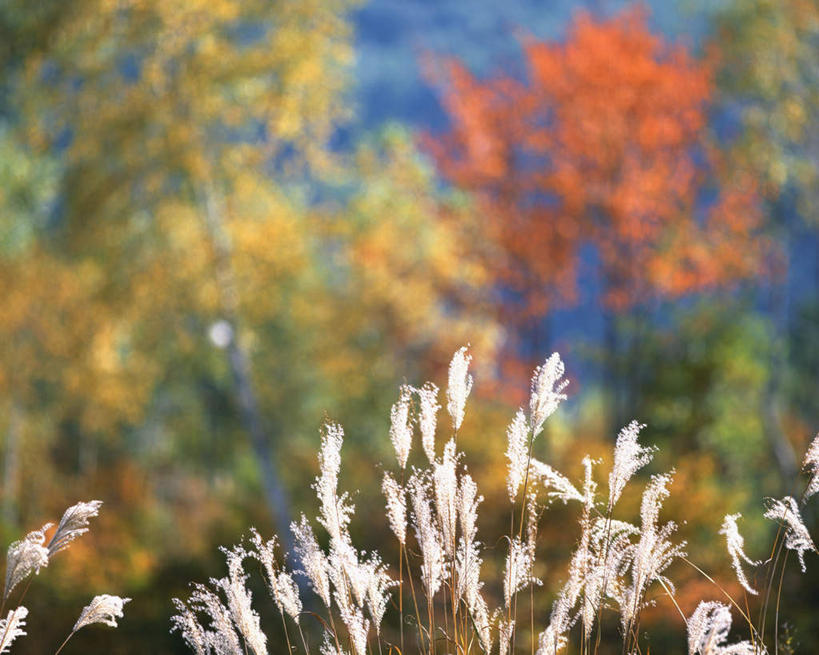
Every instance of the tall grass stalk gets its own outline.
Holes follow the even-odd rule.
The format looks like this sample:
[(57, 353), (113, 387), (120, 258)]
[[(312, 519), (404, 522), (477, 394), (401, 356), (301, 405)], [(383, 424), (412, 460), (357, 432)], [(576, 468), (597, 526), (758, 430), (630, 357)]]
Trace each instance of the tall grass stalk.
[[(528, 407), (518, 410), (507, 429), (507, 489), (510, 502), (509, 531), (499, 539), (507, 544), (504, 572), (487, 594), (480, 574), (485, 551), (477, 536), (478, 505), (483, 501), (456, 445), (472, 386), (468, 348), (458, 350), (450, 363), (445, 405), (451, 424), (450, 438), (440, 448), (438, 444), (439, 389), (429, 381), (420, 387), (402, 386), (391, 412), (390, 438), (395, 450), (397, 470), (384, 473), (385, 521), (398, 540), (398, 564), (388, 568), (377, 551), (355, 548), (348, 528), (356, 512), (349, 495), (338, 488), (343, 430), (330, 422), (323, 429), (318, 475), (313, 486), (319, 502), (318, 522), (324, 530), (327, 546), (320, 548), (307, 518), (292, 526), (301, 570), (327, 611), (327, 620), (317, 615), (323, 634), (322, 655), (362, 655), (411, 652), (404, 635), (404, 595), (409, 587), (417, 630), (416, 653), (466, 655), (478, 653), (557, 655), (573, 643), (582, 655), (599, 653), (605, 623), (619, 624), (621, 654), (643, 654), (642, 614), (656, 592), (667, 596), (685, 625), (689, 655), (760, 655), (778, 651), (781, 591), (790, 552), (796, 552), (803, 572), (806, 552), (817, 552), (794, 498), (767, 499), (764, 516), (780, 525), (768, 561), (767, 582), (757, 623), (753, 624), (747, 597), (756, 595), (742, 567), (763, 565), (746, 554), (735, 514), (726, 516), (721, 529), (738, 581), (745, 590), (745, 609), (713, 578), (689, 559), (685, 542), (675, 540), (676, 523), (660, 519), (674, 472), (653, 476), (644, 484), (638, 523), (619, 517), (618, 501), (637, 473), (651, 462), (656, 449), (639, 443), (642, 425), (632, 421), (620, 431), (615, 443), (606, 496), (600, 498), (594, 460), (583, 458), (584, 478), (576, 482), (535, 457), (535, 443), (546, 421), (566, 397), (563, 361), (554, 353), (533, 373)], [(268, 646), (245, 584), (242, 561), (252, 556), (263, 561), (270, 593), (279, 609), (289, 650), (297, 647), (289, 639), (288, 620), (296, 623), (305, 653), (309, 649), (299, 619), (302, 603), (275, 538), (264, 543), (254, 530), (251, 549), (242, 544), (226, 551), (231, 576), (206, 586), (197, 584), (188, 602), (173, 599), (179, 612), (172, 625), (198, 655), (266, 654)], [(562, 585), (553, 599), (549, 616), (536, 639), (536, 608), (544, 606), (534, 571), (539, 546), (538, 529), (542, 509), (549, 502), (579, 505), (579, 535)], [(680, 605), (669, 570), (679, 560), (702, 574), (731, 603), (703, 600), (689, 617)], [(810, 477), (801, 505), (819, 491), (819, 435), (809, 448), (803, 467)], [(530, 639), (517, 639), (519, 592), (528, 589)], [(750, 641), (727, 643), (734, 607), (748, 625)], [(778, 574), (773, 648), (765, 643), (766, 609)], [(384, 618), (397, 593), (398, 643)], [(418, 431), (422, 448), (412, 457), (412, 447)], [(421, 592), (426, 602), (423, 621), (418, 597)], [(343, 626), (347, 638), (342, 640), (337, 626)]]
[[(22, 539), (11, 544), (7, 552), (5, 582), (0, 603), (1, 617), (17, 586), (25, 580), (25, 586), (16, 601), (17, 607), (9, 612), (5, 618), (0, 619), (0, 653), (9, 653), (16, 639), (27, 635), (24, 629), (29, 610), (22, 604), (27, 595), (34, 576), (49, 565), (53, 558), (77, 539), (89, 531), (90, 520), (98, 515), (102, 501), (94, 500), (71, 506), (64, 512), (60, 521), (50, 538), (46, 536), (53, 527), (54, 523), (46, 523), (38, 530), (31, 531)], [(130, 599), (104, 594), (93, 598), (90, 604), (83, 608), (77, 621), (65, 639), (56, 649), (55, 655), (59, 654), (78, 631), (87, 626), (100, 623), (117, 628), (117, 619), (123, 617), (123, 607)]]

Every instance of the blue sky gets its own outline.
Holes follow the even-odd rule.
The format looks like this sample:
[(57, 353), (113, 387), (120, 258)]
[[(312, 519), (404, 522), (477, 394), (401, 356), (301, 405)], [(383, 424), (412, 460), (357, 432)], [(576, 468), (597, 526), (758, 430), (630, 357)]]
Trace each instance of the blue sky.
[[(432, 92), (421, 79), (418, 62), (420, 53), (427, 52), (459, 56), (478, 74), (487, 74), (500, 68), (508, 71), (518, 65), (519, 57), (517, 34), (523, 33), (546, 39), (560, 39), (574, 13), (585, 8), (610, 15), (627, 3), (602, 0), (580, 2), (576, 0), (371, 0), (355, 12), (357, 56), (355, 97), (363, 124), (369, 127), (390, 120), (399, 120), (417, 127), (432, 128), (440, 126), (444, 119)], [(654, 1), (647, 3), (652, 26), (677, 41), (694, 45), (705, 30), (707, 18), (694, 2)]]

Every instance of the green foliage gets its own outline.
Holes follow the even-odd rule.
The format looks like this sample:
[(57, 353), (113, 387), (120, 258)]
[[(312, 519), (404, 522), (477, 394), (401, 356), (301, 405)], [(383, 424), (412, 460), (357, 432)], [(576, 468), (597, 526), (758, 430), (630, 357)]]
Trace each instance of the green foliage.
[(53, 210), (56, 197), (58, 177), (58, 166), (52, 157), (34, 154), (20, 142), (19, 137), (9, 126), (0, 123), (0, 257), (8, 258), (25, 254), (36, 240), (41, 237)]
[(717, 297), (674, 312), (668, 325), (651, 330), (642, 343), (639, 357), (644, 362), (652, 362), (642, 369), (645, 373), (637, 392), (639, 414), (665, 439), (676, 442), (676, 450), (690, 448), (710, 450), (718, 454), (724, 472), (732, 479), (746, 485), (755, 483), (755, 475), (749, 475), (749, 471), (757, 471), (766, 459), (767, 447), (759, 411), (747, 411), (761, 406), (769, 374), (771, 327), (764, 318), (743, 308), (742, 303)]
[(817, 156), (817, 126), (819, 122), (819, 70), (816, 65), (816, 53), (819, 46), (819, 10), (815, 2), (800, 0), (734, 0), (718, 18), (717, 44), (722, 58), (721, 88), (728, 102), (740, 112), (742, 123), (741, 140), (744, 160), (775, 193), (784, 188), (799, 190), (804, 217), (815, 224), (817, 220), (817, 171), (819, 167)]
[(819, 325), (819, 304), (815, 300), (807, 302), (797, 309), (796, 314), (790, 326), (788, 366), (789, 375), (786, 384), (788, 398), (796, 416), (807, 424), (808, 433), (815, 432), (816, 425), (819, 424), (819, 405), (817, 407), (815, 385), (813, 380), (819, 367), (819, 343), (816, 326)]

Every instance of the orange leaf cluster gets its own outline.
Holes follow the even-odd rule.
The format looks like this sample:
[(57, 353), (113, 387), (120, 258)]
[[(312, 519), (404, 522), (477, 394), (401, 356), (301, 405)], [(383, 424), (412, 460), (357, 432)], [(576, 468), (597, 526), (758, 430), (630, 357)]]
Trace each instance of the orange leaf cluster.
[[(684, 48), (672, 46), (648, 29), (643, 11), (631, 8), (608, 20), (579, 13), (564, 43), (523, 41), (528, 78), (525, 82), (503, 75), (480, 81), (456, 60), (441, 62), (434, 76), (444, 85), (443, 102), (452, 123), (447, 133), (424, 138), (442, 173), (455, 185), (473, 192), (480, 202), (487, 236), (501, 254), (494, 268), (498, 280), (521, 294), (524, 315), (539, 314), (555, 304), (575, 302), (582, 247), (592, 244), (602, 265), (606, 304), (617, 310), (655, 297), (672, 297), (725, 284), (760, 273), (769, 258), (770, 244), (759, 236), (760, 219), (754, 185), (749, 178), (727, 170), (723, 154), (707, 137), (708, 108), (713, 89), (711, 64), (694, 59)], [(703, 200), (706, 190), (717, 197), (706, 204)]]

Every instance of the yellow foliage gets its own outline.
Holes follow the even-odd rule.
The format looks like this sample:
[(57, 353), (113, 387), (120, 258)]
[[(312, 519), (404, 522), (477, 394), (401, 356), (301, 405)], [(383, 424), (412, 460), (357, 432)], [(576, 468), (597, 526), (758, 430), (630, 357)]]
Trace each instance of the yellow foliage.
[[(391, 402), (395, 372), (414, 361), (418, 380), (445, 366), (453, 349), (470, 341), (477, 360), (491, 362), (499, 335), (485, 302), (488, 282), (467, 210), (438, 192), (430, 167), (419, 157), (409, 136), (393, 129), (349, 159), (331, 150), (326, 142), (347, 111), (344, 94), (352, 50), (346, 0), (79, 0), (50, 36), (47, 50), (24, 61), (14, 97), (29, 147), (59, 155), (61, 196), (56, 228), (19, 259), (0, 259), (0, 293), (5, 301), (0, 323), (0, 426), (14, 406), (20, 408), (25, 425), (21, 460), (32, 506), (64, 491), (67, 480), (106, 499), (121, 497), (123, 520), (138, 518), (129, 535), (164, 512), (158, 495), (183, 514), (209, 493), (228, 496), (248, 483), (248, 444), (237, 415), (229, 356), (208, 338), (214, 325), (228, 319), (250, 366), (253, 385), (271, 442), (283, 444), (313, 435), (323, 410), (340, 407), (373, 430), (372, 415)], [(105, 527), (128, 544), (129, 557), (114, 557), (115, 567), (98, 574), (139, 582), (154, 572), (155, 557), (117, 525)], [(199, 534), (204, 518), (168, 515), (168, 543), (186, 527)], [(211, 490), (191, 472), (205, 469), (211, 480), (230, 472), (229, 484)], [(174, 485), (196, 485), (196, 499)]]

